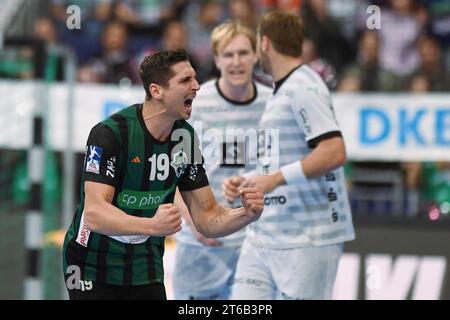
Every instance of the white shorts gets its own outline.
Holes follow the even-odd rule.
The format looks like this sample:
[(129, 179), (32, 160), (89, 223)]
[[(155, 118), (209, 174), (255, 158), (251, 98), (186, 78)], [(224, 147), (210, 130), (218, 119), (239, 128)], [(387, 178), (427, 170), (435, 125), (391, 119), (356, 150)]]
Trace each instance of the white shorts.
[(173, 285), (174, 299), (179, 300), (213, 300), (217, 299), (224, 300), (229, 299), (232, 284), (240, 251), (240, 247), (219, 247), (197, 246), (187, 244), (180, 242), (176, 243), (175, 263), (173, 279)]
[(331, 299), (335, 279), (339, 261), (343, 251), (343, 243), (323, 246), (295, 248), (291, 249), (270, 249), (256, 246), (244, 240), (236, 272), (235, 281), (232, 289), (231, 300), (301, 300), (305, 299), (312, 300), (318, 300)]

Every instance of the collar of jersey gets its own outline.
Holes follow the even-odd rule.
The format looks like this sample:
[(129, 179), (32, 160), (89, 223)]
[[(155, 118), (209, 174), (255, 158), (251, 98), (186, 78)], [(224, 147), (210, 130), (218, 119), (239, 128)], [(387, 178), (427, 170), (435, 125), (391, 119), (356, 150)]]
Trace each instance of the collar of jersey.
[(254, 82), (252, 80), (252, 82), (255, 92), (254, 96), (249, 99), (249, 100), (241, 102), (242, 101), (236, 101), (226, 97), (220, 89), (219, 85), (219, 81), (218, 79), (215, 83), (215, 85), (220, 96), (228, 102), (234, 105), (238, 106), (242, 106), (251, 104), (257, 97), (257, 88)]
[[(154, 138), (148, 130), (145, 124), (142, 113), (143, 111), (143, 104), (140, 104), (137, 108), (137, 116), (142, 129), (145, 133), (155, 144), (162, 145), (169, 143), (169, 142), (171, 142), (170, 136), (166, 141), (161, 141)], [(171, 131), (172, 133), (175, 128), (177, 122), (176, 120), (173, 124)]]
[(276, 93), (282, 85), (294, 71), (298, 69), (303, 66), (303, 63), (298, 66), (294, 68), (285, 76), (281, 79), (275, 82), (274, 85), (274, 90), (273, 94), (275, 95)]

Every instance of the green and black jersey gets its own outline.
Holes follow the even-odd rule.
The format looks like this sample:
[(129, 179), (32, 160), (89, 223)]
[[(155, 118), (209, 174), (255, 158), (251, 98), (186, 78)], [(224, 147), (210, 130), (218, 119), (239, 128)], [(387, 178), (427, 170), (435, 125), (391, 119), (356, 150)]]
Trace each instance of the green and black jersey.
[(128, 214), (141, 217), (152, 217), (156, 212), (159, 205), (173, 202), (177, 185), (182, 192), (192, 190), (209, 185), (203, 165), (203, 160), (198, 144), (198, 139), (192, 127), (183, 120), (175, 121), (171, 136), (166, 142), (161, 142), (153, 138), (146, 128), (142, 115), (142, 105), (133, 105), (111, 116), (95, 126), (91, 131), (87, 143), (81, 187), (81, 199), (70, 227), (65, 238), (63, 252), (63, 262), (64, 272), (68, 275), (68, 266), (79, 266), (82, 280), (118, 285), (142, 285), (158, 282), (163, 283), (164, 279), (163, 269), (164, 237), (151, 237), (140, 235), (116, 236), (108, 236), (90, 231), (84, 220), (84, 181), (92, 181), (110, 185), (116, 188), (112, 204)]

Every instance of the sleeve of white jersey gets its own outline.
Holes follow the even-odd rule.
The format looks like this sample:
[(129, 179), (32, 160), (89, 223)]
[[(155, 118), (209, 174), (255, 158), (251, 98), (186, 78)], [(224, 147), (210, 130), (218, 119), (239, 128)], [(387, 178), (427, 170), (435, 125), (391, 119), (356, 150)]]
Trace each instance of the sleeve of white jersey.
[(305, 140), (308, 142), (319, 139), (323, 136), (336, 135), (340, 135), (340, 129), (335, 116), (330, 93), (326, 87), (318, 84), (310, 83), (305, 84), (301, 84), (296, 91), (291, 93), (291, 105), (294, 116), (299, 126), (303, 129), (305, 136)]

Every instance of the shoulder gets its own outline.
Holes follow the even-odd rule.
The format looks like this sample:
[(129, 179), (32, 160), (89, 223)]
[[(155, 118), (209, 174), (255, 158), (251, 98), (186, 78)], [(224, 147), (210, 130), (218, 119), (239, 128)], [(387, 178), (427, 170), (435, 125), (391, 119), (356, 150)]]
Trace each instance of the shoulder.
[(272, 94), (273, 90), (273, 88), (259, 82), (255, 81), (254, 82), (257, 92), (258, 96), (268, 97), (268, 96)]
[(329, 90), (319, 74), (318, 74), (307, 65), (303, 65), (302, 67), (295, 71), (292, 75), (287, 81), (287, 88), (292, 94), (296, 96), (300, 94), (309, 96), (310, 95), (315, 95), (319, 94), (324, 95), (329, 95)]
[(112, 128), (106, 123), (103, 120), (102, 122), (98, 123), (91, 129), (90, 134), (91, 137), (98, 137), (96, 136), (103, 137), (101, 136), (108, 137), (114, 137), (114, 133)]
[(115, 113), (108, 117), (98, 124), (92, 129), (94, 131), (95, 128), (95, 134), (104, 134), (106, 138), (110, 140), (114, 139), (115, 141), (120, 142), (126, 133), (129, 132), (131, 127), (135, 125), (139, 125), (139, 121), (137, 115), (137, 109), (140, 105), (136, 104), (125, 108), (116, 113)]
[(91, 130), (87, 141), (87, 145), (96, 146), (96, 147), (105, 148), (105, 147), (110, 148), (115, 148), (120, 146), (120, 140), (114, 132), (112, 128), (106, 124), (101, 122), (94, 126)]
[(326, 87), (324, 82), (320, 75), (315, 71), (307, 65), (304, 65), (294, 72), (294, 77), (297, 81), (301, 81), (301, 83), (305, 85), (322, 86), (322, 85)]
[(217, 92), (217, 88), (216, 85), (217, 79), (211, 79), (201, 84), (198, 93), (198, 95), (203, 95), (207, 94), (216, 93)]
[(129, 106), (113, 114), (108, 117), (101, 122), (102, 123), (115, 131), (120, 127), (127, 126), (131, 123), (136, 122), (137, 124), (138, 120), (137, 112), (140, 105), (141, 104), (136, 104)]
[(201, 84), (199, 91), (197, 92), (197, 96), (194, 102), (201, 102), (209, 99), (213, 99), (218, 95), (218, 91), (216, 85), (216, 79), (213, 79)]
[(192, 119), (196, 119), (204, 114), (209, 112), (213, 110), (220, 100), (220, 95), (217, 89), (216, 84), (216, 80), (214, 79), (206, 82), (201, 85), (200, 89), (197, 93), (196, 97), (193, 101), (193, 106)]

